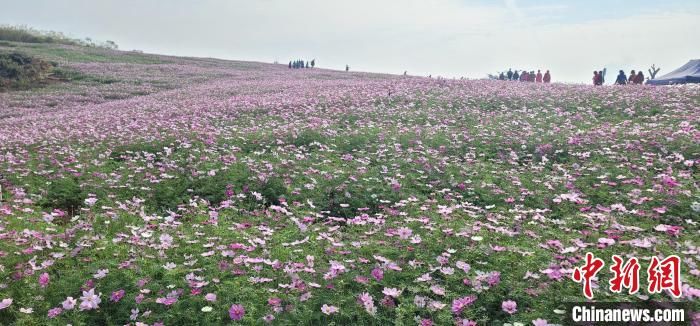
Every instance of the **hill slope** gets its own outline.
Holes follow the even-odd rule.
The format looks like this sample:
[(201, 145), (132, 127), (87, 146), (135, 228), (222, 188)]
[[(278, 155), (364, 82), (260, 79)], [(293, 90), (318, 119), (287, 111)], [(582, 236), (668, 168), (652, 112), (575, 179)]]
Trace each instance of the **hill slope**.
[[(57, 45), (12, 43), (12, 48), (58, 62), (70, 80), (31, 90), (0, 93), (0, 186), (0, 324), (122, 325), (135, 322), (172, 325), (210, 325), (230, 322), (327, 325), (448, 324), (563, 323), (564, 301), (583, 301), (582, 286), (569, 277), (589, 251), (606, 262), (593, 289), (596, 301), (672, 300), (668, 292), (648, 293), (645, 272), (652, 257), (680, 256), (682, 268), (680, 300), (696, 310), (700, 284), (697, 253), (700, 146), (700, 100), (697, 87), (599, 87), (490, 81), (442, 80), (320, 70), (291, 70), (282, 65), (164, 56)], [(634, 296), (609, 290), (611, 255), (640, 258), (640, 291)]]

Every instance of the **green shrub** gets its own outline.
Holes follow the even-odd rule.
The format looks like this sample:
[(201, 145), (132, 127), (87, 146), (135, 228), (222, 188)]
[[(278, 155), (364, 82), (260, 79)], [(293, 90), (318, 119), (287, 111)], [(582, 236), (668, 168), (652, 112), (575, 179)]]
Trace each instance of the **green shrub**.
[(20, 53), (14, 52), (12, 53), (0, 53), (0, 88), (25, 88), (38, 85), (45, 81), (47, 77), (51, 74), (55, 64), (33, 57)]
[(315, 142), (324, 143), (325, 136), (318, 132), (313, 130), (304, 130), (292, 139), (291, 143), (298, 147), (306, 146), (307, 148), (311, 144)]
[[(243, 186), (248, 185), (250, 190), (260, 192), (268, 203), (278, 202), (278, 198), (286, 193), (286, 189), (282, 183), (278, 181), (269, 182), (265, 185), (251, 184), (249, 180), (250, 172), (244, 164), (231, 166), (228, 170), (221, 171), (215, 176), (205, 176), (197, 178), (192, 178), (184, 174), (175, 176), (175, 178), (164, 180), (154, 186), (151, 192), (152, 194), (151, 198), (147, 201), (147, 205), (152, 209), (158, 211), (175, 210), (177, 206), (188, 202), (190, 198), (197, 197), (206, 200), (212, 205), (218, 205), (222, 202), (227, 199), (226, 190), (228, 185), (233, 185), (236, 192), (241, 192)], [(247, 198), (250, 204), (255, 205), (253, 198)]]
[(7, 41), (29, 43), (48, 43), (83, 46), (96, 47), (111, 49), (117, 49), (118, 45), (114, 42), (109, 40), (102, 43), (95, 43), (91, 38), (81, 39), (77, 39), (69, 37), (62, 33), (53, 31), (43, 31), (25, 26), (0, 25), (0, 40)]
[(258, 185), (258, 189), (267, 203), (272, 204), (279, 204), (279, 198), (285, 196), (287, 193), (287, 188), (284, 184), (281, 179), (277, 178), (272, 178), (263, 184)]
[(180, 176), (175, 178), (164, 180), (154, 186), (152, 190), (152, 197), (147, 202), (147, 206), (156, 211), (166, 211), (168, 210), (175, 211), (178, 205), (182, 204), (187, 202), (189, 198), (188, 189), (191, 189), (192, 183), (186, 176)]
[(72, 214), (79, 210), (87, 196), (81, 189), (77, 180), (73, 178), (60, 178), (52, 181), (48, 187), (46, 195), (40, 202), (41, 206), (48, 209), (60, 209)]

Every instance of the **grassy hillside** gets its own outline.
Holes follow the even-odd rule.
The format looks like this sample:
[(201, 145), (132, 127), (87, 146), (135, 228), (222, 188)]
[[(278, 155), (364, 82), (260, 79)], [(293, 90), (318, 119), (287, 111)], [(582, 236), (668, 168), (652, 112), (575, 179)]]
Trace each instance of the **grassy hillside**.
[[(565, 323), (565, 302), (583, 302), (582, 285), (570, 279), (589, 251), (606, 262), (592, 288), (596, 301), (678, 301), (697, 312), (700, 283), (697, 252), (700, 215), (700, 100), (697, 87), (601, 87), (474, 80), (448, 80), (310, 69), (288, 69), (286, 65), (155, 55), (59, 44), (3, 42), (0, 51), (18, 51), (57, 63), (64, 80), (34, 89), (0, 93), (0, 315), (1, 325), (120, 325), (138, 323), (165, 325), (273, 324), (278, 325), (482, 325), (523, 324), (548, 325)], [(647, 268), (652, 258), (681, 257), (681, 295), (647, 290)], [(610, 291), (612, 255), (640, 259), (640, 292)]]

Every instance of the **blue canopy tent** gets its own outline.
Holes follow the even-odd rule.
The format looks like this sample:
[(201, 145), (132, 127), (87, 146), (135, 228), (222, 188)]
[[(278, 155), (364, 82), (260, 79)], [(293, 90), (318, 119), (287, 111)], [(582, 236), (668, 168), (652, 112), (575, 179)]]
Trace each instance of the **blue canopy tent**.
[(670, 85), (675, 84), (696, 83), (700, 83), (700, 59), (691, 60), (681, 67), (669, 73), (655, 79), (649, 80), (647, 84), (654, 85)]

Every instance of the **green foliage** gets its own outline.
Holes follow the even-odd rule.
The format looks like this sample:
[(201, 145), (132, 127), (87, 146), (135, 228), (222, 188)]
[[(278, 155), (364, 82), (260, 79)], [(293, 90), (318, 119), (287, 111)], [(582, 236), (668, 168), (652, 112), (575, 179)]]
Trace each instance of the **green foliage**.
[(118, 45), (114, 42), (109, 40), (102, 43), (96, 43), (89, 38), (83, 40), (79, 39), (71, 38), (62, 33), (53, 31), (42, 31), (26, 26), (22, 26), (0, 25), (0, 40), (27, 43), (47, 43), (96, 47), (111, 49), (117, 49)]
[(147, 205), (153, 210), (160, 211), (164, 211), (168, 210), (175, 211), (178, 205), (185, 203), (189, 199), (188, 190), (191, 188), (192, 182), (185, 177), (177, 177), (179, 178), (170, 179), (162, 181), (155, 185), (152, 190), (152, 197), (147, 201)]
[(27, 88), (41, 84), (46, 80), (52, 71), (56, 64), (18, 52), (0, 53), (0, 89), (7, 88)]
[(119, 81), (119, 79), (108, 77), (102, 77), (94, 76), (82, 73), (76, 70), (65, 68), (58, 68), (53, 69), (51, 76), (54, 78), (59, 79), (65, 81), (76, 81), (93, 82), (103, 84), (111, 84), (115, 83)]
[(325, 137), (320, 133), (314, 130), (304, 130), (294, 137), (291, 142), (297, 147), (308, 146), (315, 142), (324, 143)]
[(287, 192), (286, 187), (280, 178), (273, 178), (266, 181), (268, 182), (260, 184), (257, 187), (267, 203), (279, 204), (279, 198), (285, 196)]
[(48, 209), (60, 209), (72, 213), (76, 212), (83, 204), (86, 198), (86, 194), (81, 189), (77, 180), (73, 178), (68, 177), (52, 180), (45, 195), (40, 202), (41, 206)]

